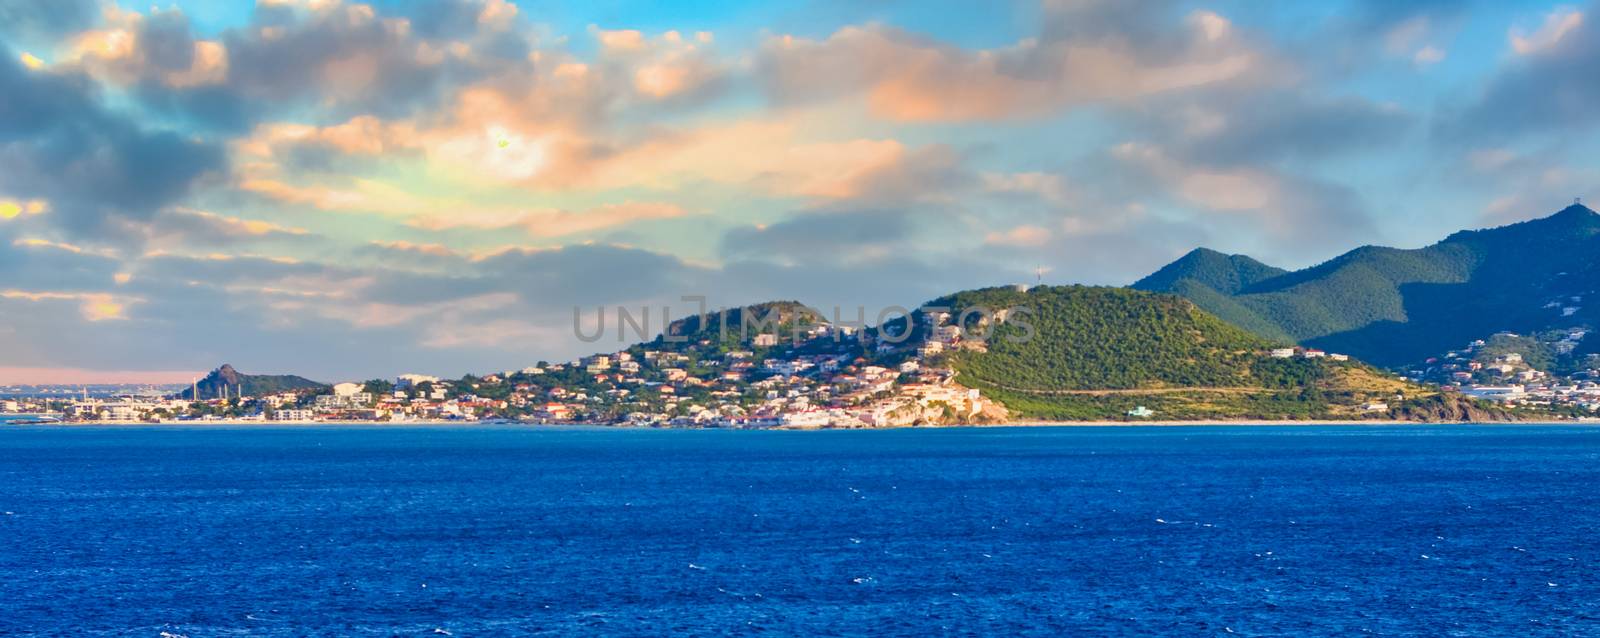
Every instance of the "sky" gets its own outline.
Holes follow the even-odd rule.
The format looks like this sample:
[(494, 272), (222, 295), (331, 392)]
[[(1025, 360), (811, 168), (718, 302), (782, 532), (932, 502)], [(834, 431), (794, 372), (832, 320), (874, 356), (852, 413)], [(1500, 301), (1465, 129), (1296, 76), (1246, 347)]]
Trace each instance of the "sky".
[[(1346, 0), (1327, 2), (1047, 0), (841, 0), (730, 2), (426, 0), (141, 3), (103, 0), (6, 0), (0, 18), (0, 382), (182, 381), (227, 361), (246, 373), (298, 373), (324, 382), (421, 373), (449, 376), (507, 370), (618, 348), (616, 307), (649, 315), (648, 331), (700, 308), (794, 299), (849, 320), (967, 288), (1029, 282), (1126, 285), (1200, 245), (1286, 267), (1308, 267), (1363, 244), (1421, 247), (1456, 231), (1549, 215), (1582, 196), (1600, 200), (1600, 3)], [(575, 310), (589, 333), (604, 307), (608, 336), (591, 344), (574, 335)]]

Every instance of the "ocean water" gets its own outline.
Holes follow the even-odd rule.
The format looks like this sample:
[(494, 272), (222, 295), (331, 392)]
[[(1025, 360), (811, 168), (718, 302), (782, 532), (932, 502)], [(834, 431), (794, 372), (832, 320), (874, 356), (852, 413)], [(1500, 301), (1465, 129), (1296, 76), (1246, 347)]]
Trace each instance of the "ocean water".
[(497, 427), (101, 428), (7, 426), (0, 439), (0, 636), (189, 636), (846, 635), (1495, 636), (1600, 634), (1600, 427), (1364, 427), (1024, 428), (812, 432), (662, 431)]

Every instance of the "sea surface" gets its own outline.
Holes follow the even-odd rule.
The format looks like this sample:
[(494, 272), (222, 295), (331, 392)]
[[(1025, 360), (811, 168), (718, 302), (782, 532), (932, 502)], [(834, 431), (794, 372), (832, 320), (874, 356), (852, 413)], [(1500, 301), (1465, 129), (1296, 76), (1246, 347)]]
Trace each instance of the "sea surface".
[(767, 635), (1567, 636), (1600, 635), (1600, 428), (1549, 426), (1259, 427), (1082, 427), (793, 432), (608, 430), (511, 427), (4, 427), (0, 440), (0, 636), (280, 636)]

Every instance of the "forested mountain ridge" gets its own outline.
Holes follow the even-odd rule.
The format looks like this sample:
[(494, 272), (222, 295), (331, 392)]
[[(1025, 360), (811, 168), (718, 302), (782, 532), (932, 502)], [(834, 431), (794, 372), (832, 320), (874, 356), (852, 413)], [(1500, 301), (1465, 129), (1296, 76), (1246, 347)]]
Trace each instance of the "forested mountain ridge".
[(1526, 332), (1594, 325), (1597, 311), (1584, 304), (1600, 280), (1600, 214), (1576, 204), (1548, 217), (1491, 229), (1458, 232), (1431, 246), (1415, 249), (1364, 246), (1307, 269), (1275, 275), (1233, 287), (1231, 279), (1217, 277), (1216, 259), (1198, 260), (1210, 268), (1195, 268), (1194, 252), (1133, 285), (1136, 289), (1179, 294), (1229, 322), (1270, 338), (1289, 338), (1303, 345), (1347, 353), (1386, 367), (1411, 363), (1501, 331)]
[(1229, 255), (1203, 247), (1197, 248), (1175, 261), (1134, 284), (1133, 288), (1143, 290), (1165, 290), (1182, 281), (1193, 281), (1223, 293), (1233, 294), (1253, 285), (1288, 273), (1288, 271), (1267, 265), (1245, 255)]

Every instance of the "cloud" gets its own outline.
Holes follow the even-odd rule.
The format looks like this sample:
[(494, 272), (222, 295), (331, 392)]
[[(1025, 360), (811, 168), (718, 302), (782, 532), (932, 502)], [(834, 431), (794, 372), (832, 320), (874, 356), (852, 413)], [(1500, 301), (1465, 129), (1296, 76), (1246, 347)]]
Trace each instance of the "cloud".
[(779, 115), (767, 118), (752, 118), (664, 133), (603, 157), (579, 162), (564, 169), (551, 167), (550, 179), (591, 189), (640, 188), (671, 190), (706, 182), (738, 186), (776, 197), (796, 197), (824, 201), (853, 200), (876, 203), (939, 198), (949, 189), (969, 183), (961, 154), (944, 145), (909, 146), (897, 140), (883, 138), (813, 139), (806, 122), (796, 117)]
[(13, 241), (12, 246), (27, 248), (44, 248), (64, 251), (79, 254), (96, 254), (106, 256), (115, 256), (114, 252), (103, 250), (86, 249), (77, 245), (37, 238), (26, 238)]
[(653, 38), (634, 30), (606, 30), (591, 28), (592, 32), (601, 45), (600, 66), (609, 67), (611, 75), (630, 79), (633, 94), (648, 101), (702, 101), (710, 98), (723, 88), (723, 84), (732, 70), (713, 50), (713, 37), (706, 31), (688, 37), (673, 29)]
[(284, 226), (276, 223), (257, 220), (249, 220), (221, 215), (213, 212), (189, 209), (177, 209), (167, 212), (166, 217), (176, 222), (203, 226), (207, 227), (213, 236), (238, 236), (255, 237), (278, 236), (304, 236), (309, 233), (304, 229)]
[(111, 221), (148, 219), (154, 212), (187, 196), (201, 179), (227, 170), (227, 160), (218, 146), (169, 131), (145, 129), (127, 117), (102, 108), (93, 85), (82, 75), (69, 71), (61, 73), (29, 70), (19, 65), (11, 54), (0, 49), (0, 93), (9, 97), (0, 103), (0, 192), (23, 200), (46, 199), (59, 226), (73, 234), (106, 233), (112, 229)]
[(991, 232), (985, 236), (985, 244), (1004, 246), (1035, 247), (1045, 245), (1051, 238), (1052, 234), (1048, 229), (1034, 225), (1021, 225), (1002, 232)]
[[(706, 182), (756, 188), (772, 196), (879, 202), (938, 196), (966, 180), (961, 153), (939, 145), (912, 147), (884, 138), (817, 139), (802, 116), (699, 120), (673, 126), (650, 118), (706, 103), (731, 80), (735, 65), (713, 50), (713, 35), (592, 30), (602, 47), (588, 60), (554, 49), (527, 49), (521, 57), (497, 57), (481, 50), (489, 40), (507, 35), (506, 8), (493, 3), (451, 2), (395, 8), (383, 14), (363, 5), (328, 2), (264, 6), (250, 24), (214, 36), (226, 54), (224, 80), (205, 86), (177, 86), (160, 75), (193, 68), (196, 39), (186, 17), (176, 11), (118, 15), (128, 34), (108, 57), (127, 62), (131, 70), (117, 71), (86, 65), (102, 81), (131, 87), (150, 109), (179, 112), (225, 127), (249, 126), (249, 135), (229, 144), (237, 162), (234, 187), (275, 203), (329, 210), (426, 217), (424, 227), (446, 227), (446, 217), (513, 218), (517, 214), (441, 215), (437, 211), (477, 209), (438, 192), (516, 187), (539, 193), (627, 188), (671, 191)], [(560, 216), (545, 210), (526, 226), (553, 226), (557, 235), (604, 215)], [(425, 180), (402, 182), (392, 179), (395, 162), (411, 162)], [(339, 68), (359, 68), (360, 79), (337, 78)], [(317, 118), (276, 119), (311, 109)]]
[[(510, 249), (482, 255), (455, 254), (433, 248), (394, 244), (374, 248), (437, 257), (434, 272), (340, 263), (285, 261), (264, 257), (155, 253), (125, 263), (52, 249), (63, 273), (96, 263), (103, 274), (98, 287), (46, 287), (44, 263), (25, 265), (28, 287), (10, 281), (0, 296), (0, 312), (17, 332), (0, 334), (0, 342), (16, 365), (52, 367), (86, 365), (111, 368), (143, 364), (152, 356), (193, 361), (183, 367), (205, 368), (223, 359), (255, 362), (254, 368), (300, 371), (309, 368), (356, 376), (386, 375), (423, 364), (429, 370), (447, 369), (456, 374), (479, 368), (487, 358), (517, 368), (532, 360), (587, 347), (571, 335), (572, 308), (678, 302), (680, 295), (721, 291), (721, 271), (690, 265), (671, 255), (608, 245), (589, 245), (550, 249)], [(16, 335), (36, 334), (47, 324), (78, 336), (47, 350), (16, 342)], [(110, 275), (125, 264), (137, 275), (112, 288)], [(93, 326), (113, 320), (125, 327), (118, 333), (103, 332)], [(367, 353), (374, 338), (388, 341), (388, 347)], [(0, 249), (0, 262), (15, 258)], [(70, 317), (55, 311), (71, 307)]]
[(0, 229), (0, 271), (7, 275), (0, 287), (22, 290), (50, 290), (74, 292), (89, 292), (105, 290), (113, 280), (113, 274), (120, 268), (120, 253), (99, 246), (74, 244), (43, 233), (53, 232), (47, 227), (40, 227), (40, 235), (29, 231), (6, 232)]
[(1328, 98), (1303, 89), (1283, 89), (1245, 92), (1202, 92), (1176, 100), (1160, 101), (1131, 112), (1131, 124), (1145, 136), (1164, 143), (1189, 160), (1213, 164), (1240, 165), (1266, 164), (1290, 159), (1311, 160), (1402, 144), (1406, 133), (1414, 128), (1419, 118), (1396, 106), (1375, 103), (1359, 98)]
[(94, 24), (99, 16), (98, 0), (9, 0), (0, 4), (0, 33), (18, 41), (27, 39), (49, 41), (66, 34), (82, 30)]
[[(653, 122), (635, 129), (628, 122), (651, 115), (658, 108), (668, 112), (711, 98), (720, 79), (670, 69), (689, 48), (705, 45), (670, 33), (653, 39), (640, 35), (640, 50), (620, 53), (607, 50), (590, 62), (558, 52), (535, 52), (540, 64), (507, 63), (441, 96), (439, 109), (406, 117), (363, 114), (332, 123), (267, 122), (233, 147), (245, 159), (243, 187), (281, 199), (330, 208), (375, 207), (366, 187), (333, 186), (329, 173), (349, 175), (377, 170), (382, 162), (409, 159), (425, 165), (432, 177), (462, 188), (514, 187), (531, 190), (605, 189), (621, 185), (659, 184), (662, 174), (689, 172), (664, 169), (663, 155), (701, 170), (714, 165), (712, 158), (685, 158), (707, 143), (735, 145), (737, 140), (709, 138), (725, 126), (671, 127)], [(695, 48), (691, 57), (710, 65), (711, 53)], [(316, 186), (303, 183), (308, 176), (328, 183)], [(644, 81), (645, 92), (634, 85)]]
[(142, 236), (141, 245), (146, 252), (159, 251), (180, 251), (199, 246), (211, 250), (223, 249), (234, 250), (271, 244), (305, 246), (325, 240), (304, 229), (258, 219), (247, 219), (184, 207), (173, 207), (157, 213), (149, 222), (128, 228), (128, 232)]
[(408, 254), (416, 254), (444, 258), (459, 258), (463, 256), (461, 252), (442, 244), (434, 243), (417, 243), (406, 241), (380, 241), (374, 240), (368, 244), (375, 248), (385, 251), (395, 251)]
[[(1248, 236), (1260, 237), (1265, 243), (1265, 258), (1282, 257), (1285, 264), (1303, 262), (1307, 248), (1329, 253), (1346, 248), (1373, 233), (1372, 223), (1358, 194), (1348, 186), (1256, 165), (1208, 165), (1171, 154), (1159, 146), (1127, 142), (1114, 148), (1109, 156), (1130, 171), (1128, 188), (1170, 198), (1180, 204), (1209, 213), (1204, 222), (1217, 228), (1239, 227)], [(1227, 216), (1243, 216), (1244, 220), (1230, 220)]]
[(189, 20), (179, 9), (153, 10), (148, 16), (130, 11), (107, 9), (108, 22), (100, 28), (79, 33), (73, 37), (68, 60), (98, 77), (111, 79), (121, 84), (147, 82), (178, 89), (219, 84), (226, 79), (228, 70), (228, 53), (219, 41), (198, 40), (192, 36)]
[(223, 30), (212, 39), (198, 38), (188, 17), (180, 9), (154, 10), (146, 14), (108, 9), (108, 23), (75, 37), (71, 60), (99, 79), (128, 88), (144, 106), (220, 131), (244, 131), (264, 120), (316, 110), (322, 117), (344, 119), (365, 114), (394, 117), (426, 112), (447, 103), (455, 89), (497, 74), (525, 73), (532, 68), (531, 47), (524, 34), (506, 29), (516, 10), (502, 3), (454, 1), (401, 5), (417, 12), (416, 17), (379, 13), (372, 5), (335, 1), (302, 3), (277, 2), (258, 5), (249, 24)]
[(725, 234), (721, 242), (721, 252), (726, 258), (771, 260), (787, 264), (806, 264), (824, 260), (837, 263), (857, 263), (881, 259), (894, 251), (909, 237), (913, 229), (909, 214), (901, 211), (868, 211), (848, 210), (816, 213), (799, 213), (772, 225), (734, 228)]
[(34, 199), (23, 201), (7, 199), (0, 199), (0, 220), (7, 220), (26, 215), (39, 215), (49, 211), (50, 207), (48, 201), (41, 199)]
[(23, 300), (36, 303), (44, 303), (64, 301), (76, 303), (80, 313), (85, 321), (95, 322), (128, 319), (123, 313), (129, 304), (141, 302), (141, 300), (118, 297), (103, 293), (85, 293), (46, 291), (26, 291), (9, 289), (0, 291), (0, 298), (14, 300)]
[(1043, 33), (997, 49), (968, 50), (885, 25), (849, 26), (820, 41), (786, 35), (773, 37), (761, 48), (760, 65), (769, 93), (781, 103), (798, 103), (860, 94), (874, 114), (888, 119), (907, 121), (969, 121), (1041, 116), (1083, 104), (1124, 101), (1163, 93), (1226, 83), (1255, 81), (1271, 74), (1271, 64), (1237, 36), (1231, 22), (1217, 14), (1199, 10), (1174, 20), (1162, 9), (1123, 10), (1120, 3), (1047, 2)]
[(1034, 196), (1048, 203), (1059, 204), (1067, 202), (1072, 194), (1064, 177), (1060, 175), (1036, 171), (1017, 173), (986, 173), (981, 176), (983, 187), (986, 192), (1008, 194), (1024, 194)]
[(1568, 137), (1600, 123), (1600, 111), (1592, 107), (1600, 101), (1600, 82), (1593, 71), (1600, 63), (1600, 29), (1584, 15), (1597, 7), (1591, 4), (1586, 10), (1559, 10), (1546, 16), (1542, 27), (1530, 35), (1514, 29), (1509, 37), (1516, 56), (1506, 61), (1486, 82), (1482, 91), (1462, 108), (1443, 110), (1436, 126), (1436, 137), (1451, 143), (1498, 143), (1526, 134), (1557, 134)]
[(1151, 214), (1150, 207), (1139, 202), (1118, 205), (1086, 204), (1069, 213), (1058, 212), (1034, 216), (1034, 222), (1001, 231), (1000, 241), (987, 242), (981, 258), (992, 263), (1009, 264), (1023, 275), (1017, 282), (1033, 282), (1043, 268), (1042, 282), (1049, 284), (1078, 283), (1108, 285), (1125, 285), (1146, 275), (1196, 246), (1213, 245), (1221, 238), (1229, 245), (1254, 248), (1252, 236), (1244, 232), (1251, 224), (1239, 224), (1236, 232), (1228, 231), (1229, 224), (1190, 218), (1164, 218)]
[(270, 160), (286, 161), (298, 154), (313, 153), (320, 150), (359, 156), (379, 156), (404, 152), (414, 147), (409, 140), (418, 133), (411, 124), (404, 122), (389, 122), (370, 115), (361, 115), (337, 124), (320, 126), (292, 123), (267, 123), (256, 128), (251, 135), (236, 141), (233, 145), (237, 151), (257, 161)]
[(1511, 28), (1509, 38), (1513, 51), (1520, 55), (1531, 55), (1549, 51), (1560, 45), (1567, 36), (1583, 26), (1585, 18), (1584, 13), (1571, 7), (1561, 7), (1548, 14), (1540, 28), (1530, 34), (1516, 27)]
[(1446, 47), (1459, 33), (1479, 2), (1455, 0), (1418, 0), (1406, 2), (1394, 2), (1387, 0), (1352, 0), (1323, 20), (1309, 34), (1297, 35), (1295, 42), (1284, 45), (1282, 54), (1293, 58), (1295, 64), (1314, 76), (1327, 79), (1344, 78), (1369, 73), (1387, 61), (1405, 61), (1415, 70), (1423, 69), (1442, 60), (1446, 54)]
[(652, 220), (672, 219), (685, 216), (686, 212), (678, 205), (650, 202), (626, 202), (606, 205), (579, 212), (563, 210), (528, 210), (522, 209), (507, 211), (481, 210), (464, 210), (449, 214), (420, 216), (407, 221), (408, 225), (429, 230), (445, 230), (459, 228), (495, 230), (509, 228), (521, 228), (534, 237), (558, 237), (590, 232)]
[(511, 28), (520, 11), (515, 4), (502, 0), (438, 0), (429, 2), (415, 3), (408, 22), (421, 36), (431, 39), (456, 39), (474, 36), (483, 30), (500, 31)]
[(1413, 55), (1413, 62), (1420, 67), (1433, 65), (1442, 61), (1447, 57), (1447, 53), (1443, 50), (1430, 44), (1417, 50)]
[(78, 368), (0, 366), (0, 384), (60, 384), (77, 386), (95, 384), (187, 383), (206, 374), (199, 371), (131, 370), (105, 370)]
[[(715, 50), (707, 32), (686, 37), (673, 30), (654, 36), (631, 32), (633, 47), (604, 46), (587, 61), (563, 50), (564, 39), (537, 49), (533, 30), (518, 27), (516, 6), (501, 0), (447, 0), (382, 6), (334, 1), (262, 3), (248, 24), (224, 30), (209, 39), (199, 38), (182, 10), (108, 11), (109, 22), (76, 38), (73, 63), (105, 82), (129, 89), (144, 107), (231, 134), (276, 121), (295, 120), (297, 126), (325, 125), (367, 117), (385, 121), (412, 120), (413, 130), (450, 131), (458, 141), (493, 127), (536, 144), (554, 146), (553, 155), (595, 153), (592, 128), (635, 110), (668, 109), (703, 104), (723, 89), (731, 67)], [(628, 40), (596, 29), (598, 39)]]
[(1568, 152), (1583, 153), (1585, 147), (1567, 140), (1558, 140), (1524, 150), (1496, 147), (1473, 150), (1449, 167), (1453, 178), (1452, 186), (1482, 192), (1478, 214), (1467, 223), (1475, 227), (1497, 226), (1545, 216), (1570, 202), (1570, 196), (1581, 196), (1587, 201), (1599, 199), (1600, 167), (1571, 163), (1564, 156)]

